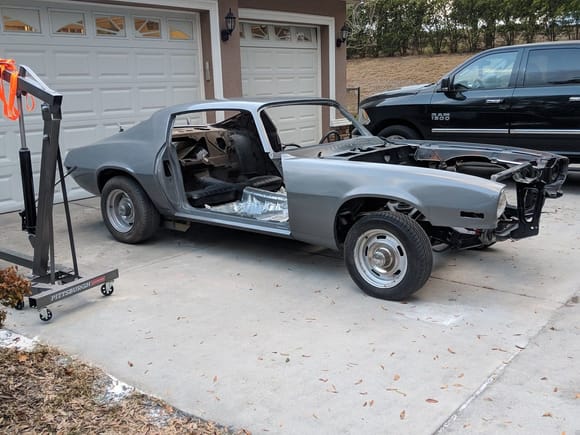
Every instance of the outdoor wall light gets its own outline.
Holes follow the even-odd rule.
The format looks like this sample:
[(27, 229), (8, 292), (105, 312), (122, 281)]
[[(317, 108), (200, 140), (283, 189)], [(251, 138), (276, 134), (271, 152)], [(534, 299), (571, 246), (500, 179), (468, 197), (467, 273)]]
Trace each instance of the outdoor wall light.
[(234, 30), (236, 25), (236, 17), (232, 12), (231, 8), (230, 8), (228, 13), (226, 14), (225, 19), (226, 28), (221, 31), (221, 40), (224, 42), (228, 41), (230, 36)]
[(340, 30), (340, 35), (338, 39), (337, 37), (336, 44), (336, 48), (340, 48), (343, 43), (345, 43), (349, 36), (350, 36), (351, 30), (347, 25), (346, 23), (345, 23)]

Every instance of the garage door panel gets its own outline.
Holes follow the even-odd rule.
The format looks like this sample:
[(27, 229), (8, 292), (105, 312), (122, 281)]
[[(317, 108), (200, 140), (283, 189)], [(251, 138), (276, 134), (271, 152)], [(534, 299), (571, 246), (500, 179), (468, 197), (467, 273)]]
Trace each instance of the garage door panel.
[(14, 199), (18, 197), (20, 192), (16, 190), (20, 188), (20, 181), (10, 167), (4, 167), (0, 166), (0, 203), (9, 205), (15, 209), (17, 209), (20, 204)]
[[(241, 40), (242, 82), (243, 96), (257, 96), (261, 97), (276, 96), (320, 96), (319, 48), (316, 43), (305, 44), (294, 37), (300, 33), (297, 28), (290, 31), (293, 39), (284, 41), (276, 40), (275, 25), (266, 25), (269, 30), (270, 39), (264, 40), (254, 39), (251, 32), (245, 32)], [(313, 113), (308, 116), (300, 117), (295, 111), (271, 110), (270, 115), (278, 127), (280, 136), (283, 142), (291, 141), (295, 143), (313, 143), (321, 137), (321, 118)], [(248, 31), (247, 23), (240, 24)], [(316, 34), (316, 30), (312, 29), (311, 34)]]
[(198, 62), (192, 61), (192, 57), (185, 53), (183, 54), (171, 54), (169, 62), (170, 70), (171, 77), (187, 80), (191, 80), (198, 75), (199, 67)]
[(53, 55), (54, 63), (57, 67), (55, 70), (55, 80), (69, 80), (73, 79), (78, 80), (87, 80), (94, 81), (96, 75), (92, 72), (91, 63), (92, 65), (90, 53), (81, 50), (75, 51), (55, 49)]
[(136, 74), (138, 79), (144, 78), (146, 79), (157, 78), (161, 79), (166, 77), (166, 68), (167, 60), (165, 54), (161, 52), (156, 52), (152, 53), (135, 53), (137, 70)]
[(62, 128), (60, 137), (61, 151), (65, 154), (68, 150), (79, 147), (86, 141), (86, 137), (97, 137), (99, 134), (99, 126), (91, 125), (70, 125)]
[(91, 86), (91, 88), (68, 90), (64, 89), (58, 90), (66, 96), (66, 104), (62, 108), (63, 118), (67, 120), (72, 120), (80, 118), (93, 117), (96, 119), (97, 115), (96, 103), (94, 100), (94, 90)]
[(4, 163), (10, 163), (14, 156), (14, 153), (11, 152), (9, 156), (9, 151), (13, 147), (9, 147), (8, 140), (7, 140), (9, 135), (8, 134), (4, 132), (0, 132), (0, 165)]
[(133, 104), (132, 106), (133, 97), (132, 88), (105, 88), (100, 90), (101, 94), (102, 114), (104, 116), (109, 116), (130, 115), (134, 113)]
[(158, 110), (167, 106), (167, 99), (168, 89), (165, 87), (141, 88), (138, 89), (138, 98), (139, 110), (145, 112), (152, 113)]
[[(199, 88), (195, 87), (187, 86), (173, 86), (171, 90), (172, 97), (173, 101), (173, 104), (180, 104), (192, 102), (192, 96), (200, 95)], [(198, 100), (199, 98), (198, 96), (197, 98), (193, 98), (193, 100)]]
[(128, 56), (126, 51), (119, 50), (115, 52), (106, 52), (100, 51), (95, 54), (97, 62), (96, 73), (98, 78), (108, 80), (130, 79), (132, 72), (130, 65), (131, 56)]
[[(200, 53), (195, 30), (199, 24), (199, 16), (194, 13), (176, 12), (127, 7), (115, 9), (115, 13), (125, 17), (127, 34), (117, 37), (102, 37), (95, 34), (95, 14), (110, 14), (107, 8), (76, 2), (73, 9), (84, 14), (87, 33), (83, 36), (68, 34), (51, 34), (49, 11), (70, 9), (70, 3), (51, 3), (49, 10), (47, 3), (39, 1), (1, 0), (16, 9), (32, 8), (39, 11), (42, 23), (41, 33), (0, 32), (0, 57), (13, 58), (20, 64), (29, 65), (48, 86), (63, 94), (62, 119), (60, 141), (63, 151), (85, 145), (119, 132), (119, 123), (125, 130), (146, 118), (152, 113), (166, 106), (200, 99), (203, 95), (199, 57)], [(0, 186), (0, 213), (18, 209), (22, 200), (18, 154), (19, 146), (18, 123), (0, 119), (0, 166), (4, 182)], [(42, 131), (42, 122), (39, 108), (32, 114), (26, 113), (27, 143), (33, 151), (34, 173), (39, 171)], [(153, 16), (160, 19), (162, 38), (136, 38), (132, 33), (134, 16)], [(169, 40), (168, 28), (177, 21), (189, 30), (190, 40)], [(81, 191), (70, 180), (71, 198), (78, 198)], [(36, 174), (35, 185), (39, 181)]]

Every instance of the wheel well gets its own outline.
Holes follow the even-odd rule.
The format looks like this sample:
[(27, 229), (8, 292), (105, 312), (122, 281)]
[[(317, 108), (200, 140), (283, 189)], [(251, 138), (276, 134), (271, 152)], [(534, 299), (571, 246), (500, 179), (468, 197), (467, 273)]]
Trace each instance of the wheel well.
[(99, 192), (101, 192), (106, 183), (112, 178), (116, 176), (124, 176), (133, 180), (137, 181), (131, 174), (125, 171), (120, 169), (111, 168), (109, 169), (105, 169), (101, 171), (98, 175), (97, 181), (98, 185)]
[(344, 244), (345, 239), (348, 232), (354, 223), (362, 216), (367, 213), (375, 211), (387, 210), (405, 214), (417, 221), (425, 228), (428, 223), (423, 214), (415, 206), (396, 199), (381, 197), (360, 197), (351, 199), (344, 203), (337, 212), (335, 220), (335, 235), (336, 245), (340, 247)]
[(413, 130), (418, 134), (419, 138), (424, 138), (423, 134), (419, 128), (409, 121), (404, 119), (388, 119), (380, 122), (376, 127), (374, 134), (378, 135), (381, 130), (388, 127), (396, 125), (401, 125), (409, 128)]

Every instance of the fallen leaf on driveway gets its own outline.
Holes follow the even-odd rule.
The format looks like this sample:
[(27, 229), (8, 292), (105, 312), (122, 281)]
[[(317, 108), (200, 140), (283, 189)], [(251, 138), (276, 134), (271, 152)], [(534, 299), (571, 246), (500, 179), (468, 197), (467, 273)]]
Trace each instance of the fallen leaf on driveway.
[(464, 373), (462, 373), (458, 375), (458, 378), (463, 378), (464, 377)]
[(430, 398), (429, 398), (425, 400), (427, 401), (425, 402), (432, 404), (438, 403), (438, 400)]
[(135, 365), (130, 361), (128, 361), (128, 365), (129, 367), (133, 367)]
[(336, 389), (335, 385), (331, 385), (331, 388), (326, 390), (327, 391), (332, 393), (336, 393), (335, 394), (339, 392)]
[(395, 392), (402, 395), (406, 397), (407, 395), (407, 394), (395, 388), (388, 388), (385, 390)]
[(456, 353), (453, 349), (449, 348), (447, 349), (449, 353), (453, 354), (457, 354)]
[(374, 404), (374, 400), (370, 400), (369, 405), (371, 408)]
[(365, 407), (367, 406), (367, 403), (366, 400), (362, 406)]
[(576, 394), (575, 398), (578, 399), (580, 399), (580, 393), (576, 393)]
[(324, 378), (319, 378), (319, 381), (326, 382), (329, 380)]
[(403, 420), (406, 418), (406, 411), (404, 410), (403, 409), (400, 413), (400, 419)]
[(362, 383), (363, 381), (363, 379), (359, 379), (358, 381), (354, 383), (354, 385), (358, 385)]
[(507, 352), (507, 350), (497, 347), (495, 347), (490, 350), (494, 350), (502, 352)]
[(216, 383), (218, 379), (217, 375), (213, 377), (213, 382)]
[(550, 412), (546, 412), (541, 416), (544, 417), (553, 417), (553, 416)]

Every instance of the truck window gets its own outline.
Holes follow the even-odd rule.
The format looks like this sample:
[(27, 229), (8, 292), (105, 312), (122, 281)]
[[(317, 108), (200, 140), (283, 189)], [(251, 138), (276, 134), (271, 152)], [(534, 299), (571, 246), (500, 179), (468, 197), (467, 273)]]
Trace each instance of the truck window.
[(524, 86), (528, 87), (576, 84), (580, 84), (580, 48), (557, 48), (553, 49), (540, 49), (530, 50), (528, 57), (524, 79)]
[(517, 55), (517, 51), (511, 51), (509, 52), (495, 53), (483, 57), (470, 64), (456, 74), (452, 85), (459, 90), (464, 89), (500, 89), (508, 87)]

